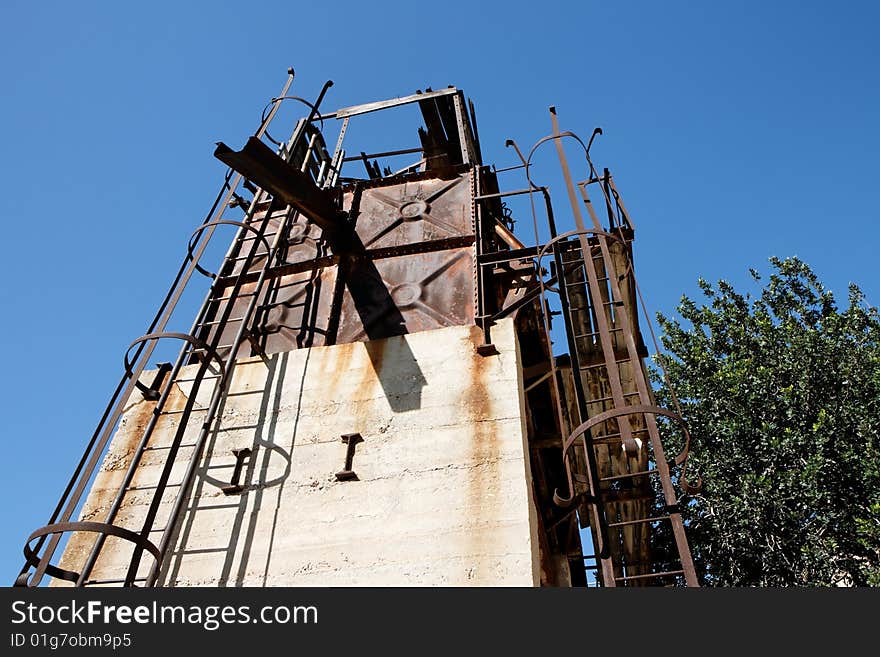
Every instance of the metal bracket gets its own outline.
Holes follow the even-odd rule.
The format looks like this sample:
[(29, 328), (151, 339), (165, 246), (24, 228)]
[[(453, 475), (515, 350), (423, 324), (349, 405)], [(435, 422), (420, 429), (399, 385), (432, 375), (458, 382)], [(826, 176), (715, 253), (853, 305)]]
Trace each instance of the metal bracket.
[(341, 435), (342, 442), (347, 444), (347, 448), (344, 469), (336, 473), (335, 476), (337, 481), (356, 481), (360, 479), (352, 469), (355, 450), (358, 443), (363, 442), (362, 436), (358, 433), (351, 433)]
[(158, 369), (152, 382), (148, 387), (136, 380), (136, 386), (141, 392), (145, 400), (151, 401), (155, 401), (159, 399), (160, 395), (159, 389), (167, 373), (171, 371), (172, 367), (171, 363), (166, 362), (157, 364)]
[(233, 454), (236, 458), (236, 462), (230, 484), (220, 488), (225, 495), (230, 495), (238, 493), (244, 489), (244, 485), (240, 483), (241, 474), (246, 460), (251, 456), (252, 452), (250, 448), (232, 449)]
[(245, 329), (245, 337), (253, 350), (261, 359), (265, 365), (269, 366), (269, 359), (258, 339), (257, 335), (250, 329)]
[(497, 349), (493, 343), (484, 343), (476, 346), (476, 351), (480, 356), (486, 357), (496, 355), (500, 353)]

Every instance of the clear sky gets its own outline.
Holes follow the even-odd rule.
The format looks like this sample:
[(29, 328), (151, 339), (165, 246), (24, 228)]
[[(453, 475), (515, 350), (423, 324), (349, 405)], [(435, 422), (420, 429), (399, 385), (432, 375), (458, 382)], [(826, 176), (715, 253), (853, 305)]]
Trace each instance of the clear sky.
[[(880, 225), (877, 206), (880, 100), (880, 4), (868, 1), (606, 2), (259, 2), (34, 2), (6, 0), (0, 44), (0, 136), (5, 285), (0, 286), (2, 342), (8, 346), (0, 386), (0, 424), (5, 466), (1, 479), (0, 584), (10, 584), (20, 567), (23, 539), (46, 522), (121, 373), (123, 351), (147, 326), (173, 277), (190, 234), (205, 215), (225, 168), (211, 156), (216, 140), (239, 148), (255, 127), (265, 102), (279, 91), (289, 65), (298, 71), (292, 92), (312, 99), (328, 77), (336, 82), (325, 100), (328, 109), (455, 84), (475, 101), (484, 159), (502, 165), (515, 163), (504, 139), (513, 137), (525, 149), (550, 130), (547, 106), (557, 105), (563, 127), (587, 138), (595, 125), (605, 130), (594, 151), (598, 165), (611, 167), (636, 226), (636, 269), (651, 310), (671, 314), (681, 293), (695, 294), (697, 276), (746, 284), (750, 266), (766, 272), (768, 256), (799, 255), (840, 295), (850, 281), (860, 284), (874, 306), (880, 299), (875, 263)], [(558, 186), (554, 198), (561, 213), (566, 198)]]

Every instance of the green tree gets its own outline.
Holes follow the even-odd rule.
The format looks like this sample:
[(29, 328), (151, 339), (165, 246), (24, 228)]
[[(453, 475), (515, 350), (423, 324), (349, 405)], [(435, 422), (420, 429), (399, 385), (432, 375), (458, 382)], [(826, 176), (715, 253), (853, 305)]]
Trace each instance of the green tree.
[[(847, 309), (840, 311), (831, 292), (825, 289), (810, 268), (797, 258), (770, 260), (773, 270), (766, 283), (754, 269), (751, 276), (763, 286), (758, 297), (740, 293), (724, 280), (714, 285), (698, 281), (706, 302), (700, 306), (685, 295), (677, 309), (683, 321), (659, 315), (669, 381), (693, 434), (687, 478), (702, 477), (703, 489), (689, 497), (684, 507), (690, 545), (705, 584), (727, 586), (777, 586), (880, 585), (880, 318), (876, 308), (868, 307), (858, 286), (850, 285)], [(660, 403), (673, 404), (669, 387), (656, 371)]]

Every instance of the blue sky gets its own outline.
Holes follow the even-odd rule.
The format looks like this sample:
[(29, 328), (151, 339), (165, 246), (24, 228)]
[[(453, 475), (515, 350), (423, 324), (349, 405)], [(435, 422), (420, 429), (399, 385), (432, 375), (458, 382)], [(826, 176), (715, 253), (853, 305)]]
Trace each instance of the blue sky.
[[(596, 125), (605, 131), (593, 152), (599, 165), (611, 167), (636, 226), (636, 269), (651, 310), (672, 313), (681, 293), (695, 294), (697, 276), (747, 285), (749, 266), (766, 272), (768, 257), (799, 255), (840, 295), (853, 280), (876, 306), (880, 291), (874, 263), (880, 223), (873, 194), (877, 186), (880, 48), (876, 35), (880, 6), (871, 2), (549, 2), (374, 3), (218, 2), (5, 2), (0, 57), (0, 136), (6, 284), (0, 287), (2, 342), (8, 346), (0, 388), (0, 434), (5, 453), (0, 561), (0, 583), (12, 581), (21, 563), (21, 545), (28, 533), (46, 521), (120, 374), (127, 344), (143, 333), (173, 276), (191, 232), (205, 215), (224, 170), (211, 154), (217, 140), (239, 147), (256, 126), (262, 106), (281, 88), (288, 65), (298, 71), (292, 92), (312, 99), (328, 77), (336, 82), (325, 100), (327, 109), (407, 94), (426, 87), (459, 86), (475, 103), (485, 161), (514, 164), (504, 139), (513, 137), (524, 149), (550, 131), (547, 106), (557, 105), (563, 127), (587, 137)], [(560, 214), (566, 197), (547, 173)]]

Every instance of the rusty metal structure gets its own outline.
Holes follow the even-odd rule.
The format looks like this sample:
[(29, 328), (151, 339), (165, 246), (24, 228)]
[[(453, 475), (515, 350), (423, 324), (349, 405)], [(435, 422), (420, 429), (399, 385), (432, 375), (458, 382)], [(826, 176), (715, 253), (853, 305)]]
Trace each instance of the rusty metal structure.
[[(520, 161), (500, 169), (483, 162), (473, 105), (454, 87), (324, 112), (321, 108), (329, 80), (313, 102), (291, 95), (292, 68), (281, 91), (266, 107), (254, 136), (238, 151), (220, 142), (214, 155), (230, 168), (204, 221), (193, 233), (173, 283), (145, 334), (133, 341), (124, 358), (124, 371), (105, 412), (48, 522), (27, 538), (18, 586), (38, 586), (47, 576), (80, 585), (154, 586), (158, 583), (222, 397), (239, 359), (322, 345), (364, 341), (449, 326), (477, 325), (484, 336), (478, 351), (484, 358), (493, 358), (492, 323), (514, 316), (522, 352), (534, 501), (538, 511), (544, 584), (586, 586), (698, 585), (679, 508), (686, 451), (670, 459), (663, 450), (659, 432), (664, 421), (684, 425), (679, 413), (656, 406), (643, 362), (648, 353), (641, 334), (632, 246), (634, 228), (609, 170), (597, 171), (589, 155), (598, 128), (586, 144), (572, 132), (562, 131), (551, 107), (551, 132), (525, 153), (511, 140), (507, 144)], [(196, 389), (206, 380), (215, 381), (209, 406), (195, 413), (191, 400), (176, 412), (179, 431), (166, 451), (165, 465), (143, 522), (128, 527), (117, 518), (141, 456), (151, 449), (152, 429), (185, 365), (199, 365), (188, 383)], [(155, 400), (155, 409), (103, 521), (76, 520), (77, 510), (131, 394)], [(420, 110), (419, 145), (375, 153), (347, 151), (347, 131), (361, 116), (407, 106)], [(534, 153), (555, 144), (563, 175), (571, 223), (560, 230), (562, 213), (554, 204), (548, 188), (533, 181)], [(123, 579), (105, 582), (91, 577), (94, 566), (109, 536), (134, 544), (129, 569)], [(189, 332), (168, 331), (168, 321), (186, 287), (204, 281), (205, 298)], [(65, 535), (93, 534), (92, 550), (76, 570), (57, 565)], [(221, 225), (238, 230), (218, 271), (201, 264), (207, 245)], [(268, 130), (282, 102), (306, 107), (288, 140), (276, 140)], [(175, 362), (160, 365), (152, 385), (140, 380), (158, 342), (173, 340), (182, 343)], [(529, 197), (534, 240), (516, 234), (506, 198)], [(653, 558), (653, 538), (664, 530), (672, 538), (674, 563)], [(573, 177), (562, 145), (568, 140), (583, 152), (583, 180)], [(242, 450), (225, 493), (235, 493), (246, 450)], [(195, 444), (183, 445), (186, 428), (200, 426)], [(381, 164), (402, 157), (412, 161), (397, 171)], [(193, 449), (179, 479), (181, 448)], [(511, 189), (500, 181), (517, 176), (525, 182)], [(331, 125), (339, 127), (335, 144), (324, 135)], [(147, 576), (137, 576), (143, 559), (151, 564)], [(352, 476), (350, 456), (340, 476)], [(349, 457), (360, 437), (349, 437)]]

